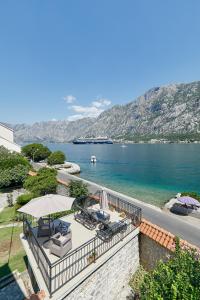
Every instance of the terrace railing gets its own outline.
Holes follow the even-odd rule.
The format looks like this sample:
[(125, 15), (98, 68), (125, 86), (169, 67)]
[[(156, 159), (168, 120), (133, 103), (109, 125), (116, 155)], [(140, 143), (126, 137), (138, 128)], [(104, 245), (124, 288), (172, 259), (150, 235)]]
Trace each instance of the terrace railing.
[(141, 209), (130, 203), (115, 196), (108, 194), (109, 205), (113, 207), (117, 210), (125, 212), (126, 216), (124, 219), (127, 225), (125, 230), (111, 237), (112, 238), (105, 242), (97, 236), (72, 251), (63, 258), (54, 263), (50, 262), (46, 254), (38, 242), (34, 232), (34, 228), (32, 228), (30, 223), (26, 220), (24, 220), (24, 232), (26, 236), (35, 259), (41, 272), (49, 292), (50, 296), (94, 262), (122, 240), (132, 232), (134, 231), (137, 226), (139, 226), (141, 219)]

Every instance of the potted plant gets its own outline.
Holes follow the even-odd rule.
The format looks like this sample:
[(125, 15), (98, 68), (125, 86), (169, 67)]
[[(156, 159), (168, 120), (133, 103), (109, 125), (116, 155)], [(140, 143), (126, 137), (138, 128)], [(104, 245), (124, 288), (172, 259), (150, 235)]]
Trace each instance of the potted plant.
[(90, 264), (94, 262), (95, 262), (96, 259), (98, 255), (99, 254), (95, 251), (94, 251), (88, 256), (87, 261), (88, 259), (88, 264)]

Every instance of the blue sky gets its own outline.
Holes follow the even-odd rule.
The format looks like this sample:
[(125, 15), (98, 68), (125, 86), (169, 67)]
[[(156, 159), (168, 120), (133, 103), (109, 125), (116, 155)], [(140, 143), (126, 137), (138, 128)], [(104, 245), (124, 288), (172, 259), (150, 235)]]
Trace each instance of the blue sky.
[(36, 0), (14, 1), (0, 1), (0, 121), (14, 123), (32, 123), (37, 121), (57, 119), (76, 119), (85, 116), (96, 116), (102, 111), (116, 104), (123, 104), (131, 101), (152, 87), (177, 82), (187, 82), (200, 80), (200, 1), (190, 0), (119, 0)]

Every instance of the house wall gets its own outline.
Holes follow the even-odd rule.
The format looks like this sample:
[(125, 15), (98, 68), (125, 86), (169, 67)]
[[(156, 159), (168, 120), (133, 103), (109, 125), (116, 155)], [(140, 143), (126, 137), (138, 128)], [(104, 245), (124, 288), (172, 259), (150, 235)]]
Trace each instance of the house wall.
[(161, 260), (166, 261), (172, 252), (155, 241), (147, 236), (141, 233), (140, 232), (139, 239), (139, 248), (140, 260), (140, 264), (148, 271), (154, 269), (159, 260)]
[(1, 124), (0, 125), (0, 146), (4, 146), (6, 148), (11, 151), (21, 152), (21, 147), (15, 143), (14, 144), (13, 137), (13, 133), (12, 129), (10, 129), (5, 126)]
[(68, 295), (62, 299), (73, 300), (120, 300), (123, 298), (121, 296), (127, 287), (131, 274), (134, 274), (137, 269), (139, 265), (139, 256), (138, 239), (138, 235), (137, 235), (132, 239), (125, 245), (116, 253), (112, 256), (98, 269), (93, 273), (83, 282), (78, 286)]
[(20, 146), (5, 139), (1, 137), (0, 138), (0, 146), (4, 146), (6, 148), (11, 151), (21, 152), (21, 148)]
[(11, 142), (13, 142), (13, 133), (12, 129), (10, 129), (5, 126), (1, 124), (0, 125), (0, 137), (1, 137)]

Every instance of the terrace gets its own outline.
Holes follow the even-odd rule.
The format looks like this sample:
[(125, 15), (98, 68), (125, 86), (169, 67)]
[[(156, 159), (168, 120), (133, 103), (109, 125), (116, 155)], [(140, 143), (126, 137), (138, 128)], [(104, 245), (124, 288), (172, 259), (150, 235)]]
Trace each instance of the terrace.
[[(122, 245), (121, 242), (131, 238), (131, 233), (133, 233), (140, 224), (141, 220), (141, 209), (130, 203), (111, 194), (107, 194), (109, 207), (109, 210), (106, 211), (110, 217), (109, 224), (124, 224), (123, 228), (106, 237), (101, 234), (107, 232), (101, 229), (103, 225), (97, 224), (91, 228), (82, 224), (79, 220), (78, 216), (81, 215), (79, 211), (61, 218), (64, 222), (70, 226), (72, 237), (72, 248), (64, 257), (60, 258), (53, 254), (50, 254), (48, 243), (45, 243), (48, 237), (37, 237), (38, 228), (35, 220), (24, 219), (24, 234), (22, 234), (21, 239), (28, 257), (29, 262), (35, 275), (37, 282), (45, 283), (39, 287), (43, 287), (48, 292), (50, 297), (54, 298), (54, 295), (73, 285), (75, 281), (81, 280), (89, 271), (106, 257), (111, 255), (111, 250), (117, 249), (117, 246)], [(97, 212), (100, 208), (98, 199), (99, 197), (92, 195), (89, 198), (89, 204), (88, 208)], [(58, 219), (53, 222), (58, 222)]]

